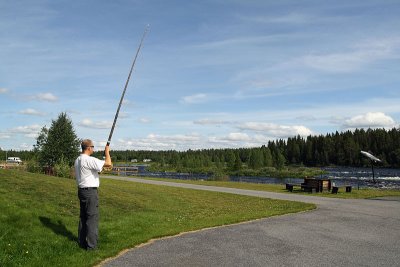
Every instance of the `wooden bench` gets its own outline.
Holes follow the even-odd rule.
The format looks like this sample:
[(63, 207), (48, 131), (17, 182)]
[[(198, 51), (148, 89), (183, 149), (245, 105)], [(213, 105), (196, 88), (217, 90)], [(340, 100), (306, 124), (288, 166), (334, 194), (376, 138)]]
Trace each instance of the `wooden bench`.
[(302, 184), (296, 184), (286, 183), (286, 190), (291, 191), (289, 192), (293, 192), (294, 187), (300, 187), (298, 188), (302, 189)]
[(292, 184), (286, 183), (286, 190), (290, 191), (291, 193), (293, 190), (294, 184)]
[[(333, 194), (337, 194), (339, 190), (339, 187), (337, 186), (333, 186), (332, 189), (331, 193)], [(345, 192), (347, 193), (351, 193), (352, 189), (352, 186), (342, 186), (345, 187)]]
[(317, 192), (317, 189), (314, 187), (310, 185), (304, 183), (302, 184), (301, 185), (301, 189), (305, 192), (309, 192), (313, 193)]

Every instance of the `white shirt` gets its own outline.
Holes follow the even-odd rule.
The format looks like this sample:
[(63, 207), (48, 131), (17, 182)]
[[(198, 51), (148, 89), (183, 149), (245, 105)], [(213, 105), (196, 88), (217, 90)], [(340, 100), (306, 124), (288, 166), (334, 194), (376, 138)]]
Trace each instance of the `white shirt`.
[(99, 187), (99, 173), (102, 169), (105, 163), (105, 161), (97, 159), (97, 158), (89, 156), (85, 154), (81, 154), (75, 161), (74, 168), (75, 166), (75, 171), (76, 181), (79, 188), (92, 187)]

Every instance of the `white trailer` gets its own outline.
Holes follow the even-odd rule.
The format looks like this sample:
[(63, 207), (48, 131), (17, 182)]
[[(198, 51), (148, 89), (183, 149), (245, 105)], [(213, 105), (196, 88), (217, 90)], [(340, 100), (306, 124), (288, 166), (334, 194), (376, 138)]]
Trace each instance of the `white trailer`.
[(18, 157), (8, 157), (7, 159), (7, 163), (14, 163), (21, 164), (22, 162), (22, 160)]

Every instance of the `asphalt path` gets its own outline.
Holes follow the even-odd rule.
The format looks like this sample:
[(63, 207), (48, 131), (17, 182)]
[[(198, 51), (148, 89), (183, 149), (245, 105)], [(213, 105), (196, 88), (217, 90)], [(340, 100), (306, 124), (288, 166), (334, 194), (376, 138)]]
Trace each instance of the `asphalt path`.
[(176, 183), (123, 177), (108, 176), (103, 178), (126, 180), (134, 182), (229, 193), (236, 194), (313, 203), (317, 204), (317, 210), (267, 218), (240, 224), (211, 228), (167, 238), (159, 239), (126, 251), (115, 258), (107, 260), (101, 266), (400, 266), (400, 197), (355, 200), (339, 199), (293, 194), (288, 194), (207, 186)]

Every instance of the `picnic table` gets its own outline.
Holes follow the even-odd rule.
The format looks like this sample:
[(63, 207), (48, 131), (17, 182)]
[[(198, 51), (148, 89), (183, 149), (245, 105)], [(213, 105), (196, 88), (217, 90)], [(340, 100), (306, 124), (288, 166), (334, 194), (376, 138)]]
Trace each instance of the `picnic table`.
[[(327, 192), (331, 191), (331, 193), (336, 194), (338, 193), (340, 187), (336, 186), (333, 185), (330, 179), (312, 178), (305, 178), (303, 183), (287, 183), (286, 186), (286, 190), (293, 192), (294, 188), (298, 187), (301, 190), (305, 192), (315, 193), (318, 192), (323, 192), (327, 191)], [(346, 193), (350, 193), (352, 190), (352, 186), (348, 185), (346, 185), (342, 187), (344, 187)]]
[[(352, 186), (348, 185), (344, 185), (346, 186), (342, 186), (345, 188), (345, 192), (347, 193), (351, 193), (352, 189)], [(333, 186), (332, 189), (332, 194), (337, 194), (338, 192), (340, 187), (336, 186)]]
[(294, 188), (295, 187), (300, 187), (301, 190), (307, 192), (317, 192), (330, 191), (332, 187), (332, 184), (330, 179), (312, 178), (305, 178), (303, 183), (299, 184), (291, 184), (293, 183), (286, 184), (286, 188), (287, 190), (292, 192)]

